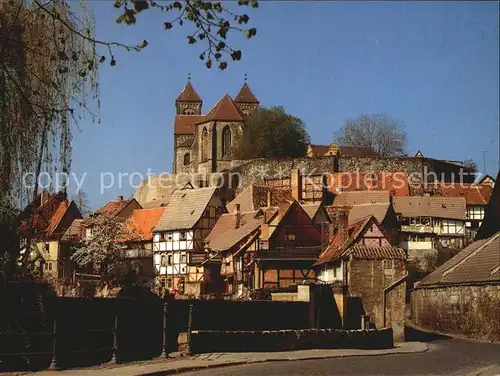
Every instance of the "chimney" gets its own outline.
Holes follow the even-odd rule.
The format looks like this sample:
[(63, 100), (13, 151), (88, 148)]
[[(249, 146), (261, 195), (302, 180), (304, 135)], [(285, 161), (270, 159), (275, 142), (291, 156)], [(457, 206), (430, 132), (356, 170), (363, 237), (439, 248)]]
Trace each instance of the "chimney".
[(300, 201), (302, 198), (302, 183), (301, 174), (299, 169), (293, 169), (291, 172), (291, 186), (292, 196), (295, 200)]
[(50, 196), (49, 192), (47, 190), (43, 190), (40, 195), (40, 206), (42, 206), (49, 200)]
[(239, 228), (241, 225), (241, 212), (240, 205), (238, 202), (236, 205), (235, 203), (235, 208), (234, 213), (236, 217), (236, 221), (235, 228)]
[(268, 187), (267, 192), (267, 197), (266, 199), (267, 207), (270, 207), (272, 202), (272, 188), (270, 187)]
[(328, 222), (325, 222), (321, 223), (322, 243), (322, 251), (324, 251), (328, 246), (330, 242), (333, 237), (334, 232), (334, 228), (333, 223)]
[(117, 197), (116, 201), (123, 201), (124, 197), (125, 196), (120, 195), (118, 196)]
[(348, 232), (348, 208), (346, 207), (347, 208), (343, 208), (338, 211), (338, 228), (337, 232), (338, 242), (339, 246), (344, 244), (346, 240), (347, 240), (349, 235)]

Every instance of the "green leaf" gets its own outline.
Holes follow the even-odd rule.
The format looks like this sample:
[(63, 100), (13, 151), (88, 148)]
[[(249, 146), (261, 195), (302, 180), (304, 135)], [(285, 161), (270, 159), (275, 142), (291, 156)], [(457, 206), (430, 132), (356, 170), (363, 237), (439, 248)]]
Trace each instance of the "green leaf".
[(106, 58), (104, 57), (106, 56), (101, 56), (99, 61), (100, 63), (104, 63)]
[(252, 8), (258, 8), (259, 6), (258, 0), (251, 0), (252, 6)]
[(249, 0), (238, 0), (238, 5), (241, 6), (247, 6), (249, 4)]
[(222, 55), (219, 53), (215, 53), (214, 56), (216, 60), (219, 60), (220, 59)]
[(190, 36), (188, 36), (187, 39), (188, 39), (188, 43), (190, 44), (194, 44), (196, 43), (196, 39), (194, 37)]
[(209, 59), (205, 62), (207, 63), (205, 64), (208, 69), (210, 69), (212, 67), (212, 63), (211, 59)]
[(116, 64), (116, 60), (113, 58), (115, 57), (113, 57), (110, 62), (111, 67), (112, 66), (115, 66)]
[(79, 72), (79, 76), (83, 78), (84, 77), (86, 77), (87, 73), (88, 72), (84, 69), (81, 69)]
[(119, 0), (115, 0), (114, 5), (115, 8), (119, 9), (122, 5), (121, 1)]
[(218, 46), (220, 49), (224, 49), (226, 47), (226, 43), (222, 41), (221, 40), (218, 44)]
[(206, 35), (205, 37), (205, 33), (200, 33), (199, 35), (198, 33), (198, 38), (201, 40), (205, 39)]
[(165, 22), (164, 25), (164, 29), (167, 30), (171, 29), (173, 27), (172, 23), (168, 22)]
[(180, 2), (176, 1), (172, 4), (173, 8), (175, 8), (181, 10), (182, 8), (182, 4)]
[(143, 40), (138, 46), (139, 49), (143, 49), (143, 48), (147, 47), (148, 43), (146, 40)]
[(205, 53), (203, 53), (199, 55), (200, 60), (204, 60), (205, 58)]
[(220, 61), (219, 68), (221, 70), (225, 70), (227, 67), (227, 62), (223, 61), (221, 63)]

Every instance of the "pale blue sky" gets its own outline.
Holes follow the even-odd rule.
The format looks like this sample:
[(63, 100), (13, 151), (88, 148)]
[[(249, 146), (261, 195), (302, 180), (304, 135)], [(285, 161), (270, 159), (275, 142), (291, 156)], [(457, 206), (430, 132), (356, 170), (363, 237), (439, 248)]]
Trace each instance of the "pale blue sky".
[[(230, 36), (230, 42), (243, 50), (242, 62), (230, 64), (226, 71), (207, 70), (198, 58), (202, 47), (186, 44), (187, 29), (162, 30), (167, 14), (147, 11), (141, 14), (135, 26), (118, 25), (114, 21), (118, 13), (111, 1), (92, 2), (96, 15), (97, 38), (137, 44), (145, 38), (150, 45), (140, 53), (116, 50), (117, 66), (112, 68), (105, 64), (100, 71), (102, 124), (82, 123), (74, 135), (73, 171), (77, 174), (87, 173), (84, 185), (92, 207), (96, 208), (119, 194), (130, 196), (134, 191), (125, 178), (122, 189), (115, 187), (100, 194), (100, 172), (146, 173), (150, 167), (155, 172), (171, 172), (173, 133), (174, 101), (186, 82), (188, 72), (192, 72), (192, 83), (203, 100), (205, 112), (225, 93), (236, 95), (247, 72), (250, 86), (263, 106), (283, 105), (288, 112), (303, 119), (314, 143), (329, 143), (344, 121), (364, 113), (383, 113), (405, 122), (409, 140), (409, 153), (413, 155), (419, 148), (425, 156), (457, 160), (474, 158), (482, 170), (482, 150), (486, 151), (487, 173), (497, 174), (499, 155), (499, 47), (498, 2), (314, 2), (310, 1), (282, 2), (261, 1), (258, 10), (250, 12), (252, 25), (258, 28), (257, 38), (248, 40), (236, 35)], [(235, 1), (229, 7), (237, 8)]]

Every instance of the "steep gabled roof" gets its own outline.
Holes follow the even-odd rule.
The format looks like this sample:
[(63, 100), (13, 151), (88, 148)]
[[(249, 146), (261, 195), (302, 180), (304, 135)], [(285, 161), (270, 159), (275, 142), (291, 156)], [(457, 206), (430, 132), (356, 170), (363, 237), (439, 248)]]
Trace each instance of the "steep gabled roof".
[(196, 92), (190, 81), (188, 81), (182, 92), (180, 94), (176, 100), (176, 102), (182, 101), (187, 102), (200, 102), (202, 101), (198, 94)]
[(129, 204), (136, 200), (133, 198), (129, 199), (120, 199), (112, 200), (105, 204), (105, 205), (98, 209), (97, 214), (109, 216), (107, 217), (113, 217), (119, 215), (122, 210), (126, 208)]
[(451, 198), (447, 197), (425, 196), (411, 196), (409, 197), (395, 197), (393, 202), (395, 212), (402, 215), (404, 217), (429, 217), (464, 220), (466, 219), (466, 202), (464, 197), (455, 197)]
[(174, 121), (174, 133), (177, 135), (192, 135), (195, 133), (197, 121), (198, 122), (203, 119), (204, 115), (176, 115)]
[(417, 287), (424, 287), (427, 285), (439, 285), (477, 283), (486, 282), (500, 282), (500, 232), (498, 232), (491, 237), (477, 241), (471, 244), (438, 268), (422, 280)]
[(258, 104), (259, 102), (251, 90), (246, 82), (245, 82), (235, 99), (236, 104), (237, 103), (256, 103)]
[(228, 94), (225, 94), (214, 106), (204, 117), (197, 122), (197, 124), (213, 121), (241, 122), (245, 121), (245, 116), (238, 107), (233, 100)]
[(341, 207), (367, 204), (388, 203), (390, 202), (390, 195), (388, 191), (347, 191), (349, 192), (344, 192), (337, 195), (334, 200), (333, 206), (339, 206)]
[(127, 219), (127, 224), (132, 231), (133, 231), (133, 235), (130, 239), (126, 239), (126, 241), (141, 240), (151, 240), (153, 237), (152, 233), (154, 228), (157, 224), (163, 214), (165, 210), (165, 207), (158, 208), (142, 209), (137, 209), (132, 212), (131, 216)]
[(363, 245), (359, 243), (362, 237), (370, 226), (375, 224), (383, 234), (380, 224), (372, 215), (359, 220), (348, 227), (348, 239), (341, 245), (338, 231), (330, 242), (326, 250), (320, 256), (316, 262), (315, 266), (321, 265), (327, 263), (332, 262), (342, 257), (352, 256), (353, 258), (366, 260), (381, 259), (406, 259), (406, 255), (404, 250), (400, 248), (392, 246), (373, 246)]
[[(256, 185), (252, 184), (244, 190), (232, 201), (226, 205), (229, 212), (233, 212), (236, 204), (240, 204), (240, 211), (245, 212), (255, 211), (261, 208), (271, 206), (277, 206), (282, 203), (288, 203), (294, 200), (291, 194), (291, 189), (277, 188), (260, 185)], [(267, 201), (269, 192), (271, 196), (271, 205), (268, 205)]]
[(58, 232), (60, 223), (71, 208), (75, 214), (75, 218), (81, 218), (81, 214), (73, 201), (67, 200), (63, 194), (53, 194), (48, 196), (48, 200), (41, 206), (41, 194), (37, 196), (37, 198), (19, 215), (20, 225), (18, 229), (19, 233), (21, 233), (31, 228), (35, 231), (36, 234), (47, 234), (49, 236)]
[(209, 187), (207, 188), (203, 188), (178, 190), (173, 193), (167, 206), (156, 226), (153, 231), (187, 230), (194, 227), (203, 214), (205, 209), (214, 195), (217, 194), (217, 188), (213, 187)]
[(264, 216), (262, 211), (253, 211), (251, 212), (241, 213), (240, 222), (239, 226), (237, 228), (237, 214), (233, 213), (227, 213), (222, 215), (217, 222), (210, 233), (205, 240), (206, 246), (212, 250), (219, 251), (226, 251), (255, 231), (264, 223)]

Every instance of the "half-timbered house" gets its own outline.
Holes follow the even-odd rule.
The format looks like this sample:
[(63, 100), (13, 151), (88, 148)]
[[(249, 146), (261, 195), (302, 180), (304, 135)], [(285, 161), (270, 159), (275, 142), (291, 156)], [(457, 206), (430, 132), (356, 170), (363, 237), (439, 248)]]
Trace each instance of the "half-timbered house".
[(216, 187), (194, 189), (187, 187), (175, 192), (172, 196), (165, 210), (153, 232), (153, 261), (159, 282), (164, 288), (176, 290), (181, 294), (195, 296), (199, 296), (209, 292), (211, 284), (216, 284), (220, 277), (220, 273), (211, 273), (211, 268), (205, 268), (202, 264), (207, 257), (203, 241), (225, 210), (224, 205)]

